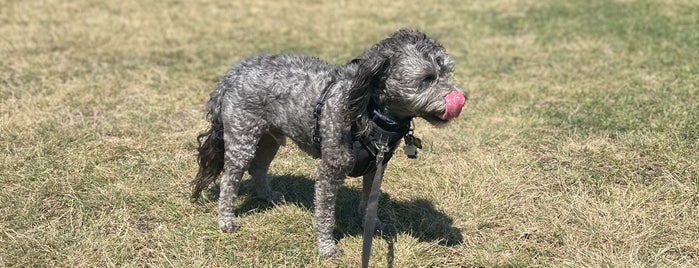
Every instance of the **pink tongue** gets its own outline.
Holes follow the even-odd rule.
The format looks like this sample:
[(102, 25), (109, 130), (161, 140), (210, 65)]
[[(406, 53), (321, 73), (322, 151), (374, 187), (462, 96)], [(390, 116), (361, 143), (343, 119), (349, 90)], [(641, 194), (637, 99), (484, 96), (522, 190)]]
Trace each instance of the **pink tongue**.
[(465, 98), (463, 94), (457, 91), (453, 91), (445, 97), (445, 113), (441, 117), (441, 119), (446, 120), (457, 117), (460, 113), (465, 103)]

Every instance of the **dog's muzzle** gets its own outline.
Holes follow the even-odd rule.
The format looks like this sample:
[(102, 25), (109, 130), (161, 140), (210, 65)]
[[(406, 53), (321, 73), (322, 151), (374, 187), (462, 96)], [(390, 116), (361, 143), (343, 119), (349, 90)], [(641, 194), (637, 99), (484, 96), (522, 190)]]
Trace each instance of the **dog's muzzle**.
[(459, 116), (462, 109), (464, 105), (466, 100), (464, 95), (460, 92), (455, 90), (448, 94), (445, 98), (445, 110), (444, 114), (439, 117), (443, 120), (448, 120)]

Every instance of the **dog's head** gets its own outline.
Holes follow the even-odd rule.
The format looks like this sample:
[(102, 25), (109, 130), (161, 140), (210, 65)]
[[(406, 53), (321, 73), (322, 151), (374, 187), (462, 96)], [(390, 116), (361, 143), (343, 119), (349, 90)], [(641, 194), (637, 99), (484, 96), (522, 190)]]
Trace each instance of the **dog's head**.
[(455, 62), (446, 52), (442, 45), (419, 31), (407, 29), (403, 29), (377, 44), (351, 63), (358, 64), (358, 70), (354, 80), (355, 88), (363, 88), (365, 92), (380, 108), (383, 113), (396, 120), (415, 117), (420, 117), (435, 125), (442, 125), (459, 115), (466, 99), (462, 90), (452, 81), (451, 76)]

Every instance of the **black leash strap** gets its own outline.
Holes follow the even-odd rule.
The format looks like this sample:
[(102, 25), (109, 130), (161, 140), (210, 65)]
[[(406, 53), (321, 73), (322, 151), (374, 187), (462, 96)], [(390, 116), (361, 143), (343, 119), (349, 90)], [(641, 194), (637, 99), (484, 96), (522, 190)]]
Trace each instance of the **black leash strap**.
[(368, 266), (371, 252), (372, 242), (375, 231), (377, 217), (379, 193), (384, 172), (383, 161), (384, 163), (384, 155), (389, 152), (388, 140), (382, 136), (376, 144), (377, 149), (376, 160), (376, 172), (373, 181), (371, 190), (367, 204), (364, 221), (363, 241), (362, 252), (362, 267), (367, 268)]

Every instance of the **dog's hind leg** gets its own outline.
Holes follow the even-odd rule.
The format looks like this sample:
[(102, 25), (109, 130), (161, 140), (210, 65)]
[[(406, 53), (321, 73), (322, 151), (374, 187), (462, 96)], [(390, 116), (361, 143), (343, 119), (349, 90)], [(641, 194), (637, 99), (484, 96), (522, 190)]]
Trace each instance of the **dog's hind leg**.
[(284, 198), (283, 194), (272, 190), (270, 186), (270, 179), (268, 176), (268, 169), (278, 150), (280, 145), (274, 137), (269, 134), (263, 134), (258, 144), (254, 159), (253, 159), (248, 172), (252, 177), (252, 181), (257, 193), (257, 197), (272, 203), (284, 202)]
[(248, 167), (255, 155), (257, 145), (262, 135), (263, 122), (255, 117), (244, 114), (239, 111), (233, 113), (227, 113), (227, 118), (224, 118), (224, 140), (225, 144), (224, 163), (224, 171), (221, 178), (218, 209), (218, 222), (220, 229), (224, 232), (231, 233), (236, 231), (240, 225), (234, 214), (234, 204), (238, 194), (238, 189), (244, 172)]

